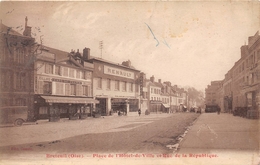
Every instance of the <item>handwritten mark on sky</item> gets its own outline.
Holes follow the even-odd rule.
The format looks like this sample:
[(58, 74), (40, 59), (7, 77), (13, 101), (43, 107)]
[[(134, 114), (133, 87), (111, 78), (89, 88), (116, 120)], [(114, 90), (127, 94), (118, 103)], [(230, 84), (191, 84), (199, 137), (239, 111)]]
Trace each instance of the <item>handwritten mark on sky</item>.
[[(154, 34), (152, 30), (149, 25), (145, 23), (149, 29), (154, 38), (157, 42), (156, 47), (158, 46), (160, 42), (159, 41)], [(164, 38), (163, 42), (169, 49), (170, 47)]]
[(154, 37), (154, 38), (157, 42), (156, 46), (160, 45), (159, 44), (159, 41), (158, 40), (155, 36), (152, 30), (149, 25), (145, 23), (149, 29), (151, 33)]

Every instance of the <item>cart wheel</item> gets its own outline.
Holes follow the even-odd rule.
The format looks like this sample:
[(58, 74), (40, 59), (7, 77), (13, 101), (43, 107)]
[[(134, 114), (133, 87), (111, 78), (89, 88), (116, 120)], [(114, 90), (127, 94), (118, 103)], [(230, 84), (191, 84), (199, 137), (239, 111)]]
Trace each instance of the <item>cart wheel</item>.
[(24, 121), (21, 119), (17, 119), (16, 121), (15, 119), (14, 125), (17, 126), (21, 126), (22, 125)]

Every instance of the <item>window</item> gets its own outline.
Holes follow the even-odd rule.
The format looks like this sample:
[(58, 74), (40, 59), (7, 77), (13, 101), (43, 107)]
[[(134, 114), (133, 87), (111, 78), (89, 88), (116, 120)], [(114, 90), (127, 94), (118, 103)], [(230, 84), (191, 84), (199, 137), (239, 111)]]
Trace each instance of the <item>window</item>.
[(133, 83), (130, 83), (129, 87), (129, 91), (132, 92), (133, 92)]
[(44, 80), (43, 85), (43, 94), (51, 94), (52, 92), (52, 83), (50, 82), (45, 82)]
[(85, 70), (85, 75), (84, 79), (87, 79), (85, 80), (90, 79), (91, 79), (92, 76), (92, 72), (86, 71)]
[(20, 106), (25, 106), (26, 104), (26, 99), (22, 98), (19, 98), (15, 99), (15, 105)]
[(257, 53), (257, 61), (260, 61), (260, 50), (258, 50)]
[(119, 90), (119, 81), (117, 80), (115, 80), (115, 90)]
[(24, 52), (21, 48), (17, 48), (19, 49), (14, 49), (14, 61), (18, 63), (23, 64), (25, 60), (24, 57), (25, 59)]
[(83, 95), (83, 89), (81, 84), (77, 84), (76, 87), (76, 95), (79, 96)]
[(151, 88), (151, 93), (153, 93), (153, 88)]
[(83, 86), (83, 95), (87, 96), (91, 96), (90, 93), (90, 86)]
[(56, 86), (56, 94), (60, 95), (64, 95), (64, 83), (58, 83), (57, 81)]
[(139, 88), (137, 84), (136, 83), (135, 88), (136, 90), (134, 91), (139, 92)]
[(45, 73), (49, 74), (53, 74), (53, 65), (51, 64), (46, 63), (45, 69)]
[(102, 78), (97, 78), (97, 87), (100, 89), (102, 89)]
[(78, 70), (76, 70), (76, 78), (78, 78), (79, 80), (80, 76), (80, 71)]
[(126, 91), (126, 82), (122, 82), (122, 90), (125, 91)]
[(76, 76), (74, 74), (75, 70), (73, 69), (69, 69), (69, 77), (74, 78)]
[(80, 71), (80, 78), (83, 79), (84, 79), (85, 75), (85, 72)]
[(39, 114), (48, 114), (48, 108), (46, 107), (40, 107), (39, 110)]
[(24, 73), (16, 73), (16, 89), (25, 89), (26, 74)]
[(69, 68), (65, 67), (63, 69), (63, 76), (69, 77), (68, 76), (68, 69)]
[(70, 84), (70, 95), (76, 95), (76, 85), (74, 84)]
[(109, 79), (107, 79), (107, 89), (111, 89), (111, 80)]
[(57, 75), (61, 75), (61, 67), (59, 66), (55, 66), (55, 74)]
[(70, 84), (65, 84), (65, 95), (70, 95)]

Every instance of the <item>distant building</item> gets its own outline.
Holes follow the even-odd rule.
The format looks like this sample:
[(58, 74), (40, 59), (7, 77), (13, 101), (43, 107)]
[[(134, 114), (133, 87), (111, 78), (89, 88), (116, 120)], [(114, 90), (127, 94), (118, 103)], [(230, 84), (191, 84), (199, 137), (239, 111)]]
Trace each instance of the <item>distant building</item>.
[(218, 89), (221, 87), (222, 81), (212, 81), (210, 86), (209, 84), (205, 90), (205, 104), (208, 105), (216, 105), (217, 103), (217, 98), (218, 100), (217, 93)]
[(33, 89), (34, 91), (34, 54), (33, 45), (35, 45), (35, 39), (31, 37), (31, 28), (27, 24), (28, 21), (26, 16), (25, 23), (25, 27), (23, 35), (19, 33), (12, 28), (5, 25), (1, 22), (0, 27), (1, 38), (0, 39), (0, 78), (1, 76), (0, 85), (0, 107), (20, 106), (24, 106), (28, 108), (28, 120), (34, 120), (34, 105), (33, 101), (34, 95)]
[(148, 84), (148, 94), (149, 104), (148, 106), (151, 113), (162, 113), (162, 99), (161, 94), (163, 86), (161, 83), (162, 82), (155, 82), (155, 78), (153, 75), (151, 78), (150, 76), (150, 80)]

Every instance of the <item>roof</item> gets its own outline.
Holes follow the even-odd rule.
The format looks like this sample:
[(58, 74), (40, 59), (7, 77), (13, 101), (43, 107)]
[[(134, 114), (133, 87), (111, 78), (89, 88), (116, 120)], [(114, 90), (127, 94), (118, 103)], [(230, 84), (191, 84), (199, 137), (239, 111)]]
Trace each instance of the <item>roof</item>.
[(46, 46), (43, 45), (41, 49), (46, 50), (48, 52), (55, 54), (56, 58), (56, 61), (61, 61), (59, 60), (67, 59), (69, 54), (69, 52), (67, 52), (53, 48)]
[(33, 37), (25, 36), (14, 30), (13, 29), (12, 27), (9, 27), (5, 25), (4, 25), (2, 22), (0, 26), (1, 26), (0, 30), (1, 28), (1, 33), (4, 34), (6, 34), (18, 36), (26, 38), (31, 38)]
[(110, 64), (117, 66), (118, 66), (128, 69), (134, 70), (139, 72), (141, 71), (136, 69), (132, 66), (128, 67), (121, 64), (112, 62), (104, 59), (95, 57), (90, 57), (92, 58), (88, 61), (92, 61), (90, 62), (94, 61), (98, 61)]

